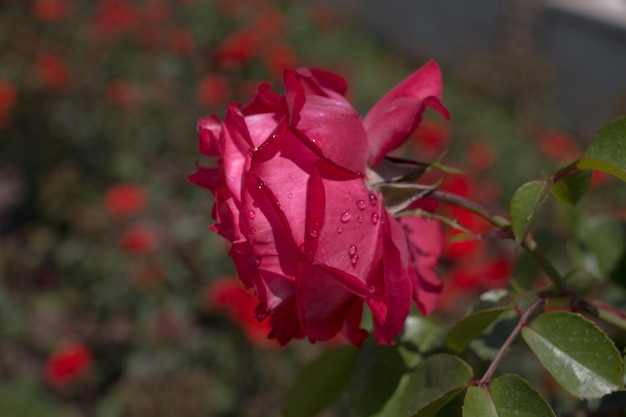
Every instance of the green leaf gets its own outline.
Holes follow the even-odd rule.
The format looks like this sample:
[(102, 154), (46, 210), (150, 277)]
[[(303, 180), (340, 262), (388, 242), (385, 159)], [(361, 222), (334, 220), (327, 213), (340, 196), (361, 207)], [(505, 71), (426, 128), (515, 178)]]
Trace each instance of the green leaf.
[(463, 351), (470, 343), (470, 342), (476, 338), (492, 323), (504, 312), (511, 309), (503, 307), (483, 310), (471, 314), (458, 321), (450, 330), (446, 338), (446, 346), (452, 350), (459, 352)]
[(577, 238), (583, 244), (590, 254), (590, 256), (584, 258), (586, 268), (602, 277), (611, 278), (623, 285), (626, 285), (626, 222), (620, 218), (614, 217), (594, 217), (581, 224), (577, 231)]
[[(467, 388), (465, 385), (451, 390), (434, 400), (430, 403), (421, 409), (415, 414), (411, 417), (428, 417), (449, 416), (449, 413), (445, 413), (443, 409), (463, 392)], [(461, 408), (460, 403), (457, 407)]]
[(514, 194), (510, 206), (510, 213), (513, 233), (518, 244), (524, 241), (530, 229), (535, 221), (540, 210), (544, 204), (550, 192), (550, 182), (543, 180), (538, 180), (529, 182), (521, 186)]
[(330, 405), (337, 399), (349, 381), (350, 374), (357, 349), (351, 346), (345, 346), (326, 352), (303, 368), (296, 378), (295, 382), (288, 392), (283, 407), (283, 416), (288, 417), (313, 417)]
[(626, 117), (620, 117), (604, 125), (593, 139), (582, 158), (578, 162), (577, 166), (581, 169), (593, 169), (605, 172), (613, 175), (623, 181), (626, 181)]
[(404, 376), (392, 398), (386, 405), (380, 416), (410, 416), (425, 408), (429, 409), (428, 413), (434, 413), (457, 395), (467, 384), (472, 377), (472, 370), (470, 366), (458, 357), (446, 354), (439, 354), (430, 357), (421, 363), (410, 373)]
[(517, 375), (507, 374), (490, 381), (488, 388), (476, 387), (469, 387), (465, 399), (463, 410), (463, 417), (507, 417), (511, 416), (522, 417), (556, 417), (548, 402), (526, 381)]
[[(552, 193), (557, 199), (564, 203), (572, 205), (576, 205), (578, 201), (582, 198), (587, 191), (591, 182), (592, 174), (590, 171), (576, 171), (574, 173), (561, 177), (553, 184)], [(575, 162), (554, 175), (559, 178), (559, 173), (574, 168)]]
[(353, 368), (349, 386), (350, 399), (354, 408), (360, 416), (367, 417), (378, 413), (393, 394), (402, 376), (407, 370), (400, 352), (395, 346), (379, 345), (369, 339), (357, 353)]
[(536, 356), (562, 387), (577, 397), (585, 399), (598, 398), (611, 392), (623, 389), (622, 374), (622, 360), (618, 351), (613, 343), (602, 330), (590, 321), (578, 314), (565, 312), (548, 312), (540, 315), (530, 325), (522, 329), (522, 336)]

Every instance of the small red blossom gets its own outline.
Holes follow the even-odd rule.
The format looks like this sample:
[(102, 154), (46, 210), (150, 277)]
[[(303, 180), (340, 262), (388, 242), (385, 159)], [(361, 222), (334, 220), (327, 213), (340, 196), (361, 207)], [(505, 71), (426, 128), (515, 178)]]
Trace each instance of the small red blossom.
[(54, 388), (61, 388), (69, 384), (83, 376), (93, 365), (93, 357), (91, 351), (86, 347), (79, 343), (71, 342), (63, 345), (56, 349), (46, 361), (44, 368), (44, 376), (47, 383)]
[(448, 113), (440, 102), (442, 86), (439, 66), (431, 61), (401, 82), (380, 100), (362, 117), (346, 99), (347, 84), (343, 78), (330, 72), (312, 69), (286, 70), (283, 75), (284, 96), (272, 91), (269, 83), (261, 83), (255, 96), (245, 106), (230, 103), (223, 122), (213, 115), (198, 121), (200, 152), (218, 158), (218, 166), (213, 168), (198, 167), (188, 180), (210, 190), (215, 196), (213, 216), (217, 223), (210, 228), (231, 242), (230, 254), (245, 286), (254, 288), (258, 302), (254, 312), (259, 321), (269, 316), (270, 337), (283, 344), (294, 338), (308, 337), (311, 342), (329, 340), (340, 332), (353, 344), (361, 345), (369, 333), (361, 327), (362, 306), (367, 305), (373, 314), (374, 337), (380, 343), (391, 343), (402, 330), (413, 302), (426, 315), (437, 306), (442, 285), (434, 269), (443, 250), (443, 227), (438, 221), (412, 216), (396, 216), (386, 208), (382, 192), (367, 181), (366, 172), (376, 169), (389, 152), (401, 146), (418, 126), (427, 106), (447, 117)]
[(17, 100), (18, 95), (18, 91), (16, 87), (10, 82), (6, 80), (0, 79), (0, 129), (6, 126), (10, 118), (11, 112)]
[(481, 171), (488, 169), (492, 166), (495, 158), (495, 152), (493, 148), (490, 143), (478, 141), (473, 141), (467, 151), (467, 159), (469, 164), (474, 168)]
[(56, 90), (65, 88), (69, 83), (71, 75), (68, 67), (64, 59), (55, 53), (49, 52), (42, 52), (37, 55), (35, 62), (35, 70), (37, 75), (43, 84), (48, 88)]
[(268, 46), (263, 58), (269, 73), (277, 77), (286, 69), (295, 67), (297, 64), (297, 56), (295, 50), (288, 44), (280, 42), (275, 42)]
[(193, 50), (195, 46), (195, 40), (193, 34), (188, 30), (184, 28), (178, 28), (173, 30), (170, 34), (168, 43), (171, 51), (176, 54), (180, 56), (188, 56)]
[(36, 18), (42, 21), (51, 22), (59, 19), (65, 16), (67, 12), (67, 7), (66, 0), (35, 0), (32, 7), (33, 13)]
[(130, 81), (118, 79), (119, 80), (114, 80), (109, 83), (106, 89), (106, 97), (110, 103), (118, 107), (129, 108), (133, 107), (139, 104), (140, 100), (140, 92), (137, 86)]
[(145, 207), (147, 203), (147, 195), (143, 187), (137, 184), (121, 183), (112, 186), (106, 191), (104, 199), (106, 208), (110, 215), (117, 217), (126, 217), (141, 212)]
[(575, 138), (562, 132), (554, 130), (547, 130), (540, 135), (538, 143), (539, 151), (546, 156), (558, 162), (568, 162), (575, 159), (580, 156), (579, 147), (578, 143)]
[(100, 0), (98, 3), (98, 10), (93, 17), (92, 26), (93, 35), (98, 39), (107, 40), (129, 31), (134, 30), (138, 25), (141, 19), (141, 14), (138, 8), (124, 0)]
[(156, 234), (153, 229), (141, 226), (134, 226), (125, 231), (121, 239), (120, 245), (125, 252), (129, 254), (145, 254), (154, 251), (158, 245), (158, 239)]
[(210, 75), (201, 79), (197, 92), (199, 102), (207, 106), (216, 106), (225, 103), (230, 93), (230, 84), (227, 78), (219, 75)]
[(256, 344), (266, 346), (276, 346), (276, 342), (268, 338), (271, 329), (268, 320), (258, 321), (255, 314), (255, 308), (257, 304), (257, 298), (243, 287), (242, 283), (230, 277), (225, 277), (218, 280), (207, 288), (205, 295), (207, 304), (209, 308), (218, 310), (223, 312), (234, 322), (240, 326), (250, 341)]
[(247, 30), (242, 30), (231, 34), (217, 47), (216, 54), (216, 59), (219, 65), (225, 68), (237, 68), (252, 58), (258, 52), (260, 45), (260, 39), (254, 32)]
[(451, 132), (449, 126), (441, 122), (430, 119), (425, 119), (418, 127), (412, 135), (418, 145), (417, 151), (420, 157), (430, 157), (439, 156), (447, 147), (451, 136)]

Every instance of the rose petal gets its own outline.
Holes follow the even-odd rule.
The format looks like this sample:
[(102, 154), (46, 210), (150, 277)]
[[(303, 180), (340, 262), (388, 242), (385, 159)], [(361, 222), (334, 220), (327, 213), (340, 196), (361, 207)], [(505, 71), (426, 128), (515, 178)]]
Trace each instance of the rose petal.
[(440, 102), (442, 88), (441, 73), (439, 67), (434, 61), (430, 61), (404, 80), (382, 98), (367, 114), (363, 122), (369, 141), (369, 166), (373, 167), (378, 164), (387, 153), (402, 144), (416, 128), (426, 106), (430, 106), (445, 117), (449, 117), (447, 110)]

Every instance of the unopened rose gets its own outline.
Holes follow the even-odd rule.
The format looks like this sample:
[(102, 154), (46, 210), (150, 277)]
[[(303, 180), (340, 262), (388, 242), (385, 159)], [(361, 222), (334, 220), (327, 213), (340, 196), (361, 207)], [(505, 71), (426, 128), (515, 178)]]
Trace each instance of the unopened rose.
[(417, 127), (425, 107), (429, 106), (447, 117), (447, 111), (441, 104), (441, 76), (437, 63), (429, 62), (398, 85), (379, 101), (363, 119), (344, 97), (347, 87), (345, 80), (330, 72), (311, 69), (287, 70), (284, 74), (284, 95), (273, 92), (269, 83), (261, 84), (255, 97), (244, 106), (231, 103), (222, 122), (212, 115), (198, 122), (200, 153), (218, 158), (217, 168), (198, 167), (189, 180), (208, 189), (216, 196), (212, 215), (217, 222), (211, 228), (232, 243), (230, 251), (242, 282), (255, 290), (259, 303), (255, 311), (258, 321), (269, 316), (270, 336), (285, 344), (291, 339), (307, 336), (311, 341), (330, 339), (340, 331), (356, 345), (360, 345), (368, 334), (360, 325), (364, 302), (372, 312), (374, 335), (378, 343), (392, 343), (395, 336), (400, 333), (413, 300), (424, 314), (431, 312), (438, 300), (442, 285), (433, 269), (443, 248), (442, 229), (438, 222), (416, 217), (395, 217), (386, 209), (382, 194), (370, 178), (387, 153), (402, 144)]

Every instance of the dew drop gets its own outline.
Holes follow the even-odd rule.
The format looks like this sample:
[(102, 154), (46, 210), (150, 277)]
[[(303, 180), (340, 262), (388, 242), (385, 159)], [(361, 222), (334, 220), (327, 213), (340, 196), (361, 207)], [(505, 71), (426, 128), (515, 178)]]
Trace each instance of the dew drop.
[(250, 219), (254, 219), (255, 217), (255, 212), (253, 210), (249, 210), (247, 214), (248, 218)]
[(338, 226), (336, 230), (339, 234), (343, 232), (343, 228), (342, 226)]
[(316, 239), (318, 236), (318, 231), (316, 230), (314, 230), (309, 233), (311, 234), (309, 234), (312, 239)]
[(264, 182), (260, 182), (258, 186), (258, 189), (262, 189), (266, 184)]
[(254, 228), (250, 228), (250, 234), (254, 235), (256, 233), (256, 229)]
[(373, 213), (371, 217), (371, 220), (374, 225), (376, 225), (378, 223), (379, 219), (379, 215), (377, 213)]
[(351, 214), (347, 211), (345, 211), (340, 217), (341, 222), (346, 223), (351, 219)]
[(372, 206), (375, 206), (377, 203), (377, 198), (375, 194), (371, 193), (369, 195), (369, 201)]
[(362, 172), (360, 171), (356, 171), (356, 175), (360, 177), (361, 175), (362, 177)]
[(362, 216), (358, 216), (357, 221), (358, 223), (362, 223), (363, 222), (363, 218)]
[(356, 254), (357, 248), (357, 246), (353, 244), (354, 245), (350, 245), (349, 249), (349, 253), (351, 256), (355, 254)]
[(357, 207), (361, 210), (364, 210), (366, 206), (366, 204), (364, 200), (358, 200), (356, 203)]
[(261, 263), (261, 259), (262, 260), (260, 256), (255, 256), (255, 261), (258, 267)]
[(290, 192), (291, 193), (288, 193), (287, 197), (289, 198), (287, 199), (292, 199), (294, 196), (294, 194)]
[(358, 261), (358, 255), (356, 254), (352, 255), (351, 254), (350, 260), (352, 265), (355, 266)]
[(372, 294), (376, 293), (374, 292), (376, 291), (374, 286), (372, 285), (373, 286), (369, 286), (369, 292)]
[(272, 133), (269, 138), (271, 140), (273, 140), (277, 138), (277, 134), (276, 133)]

